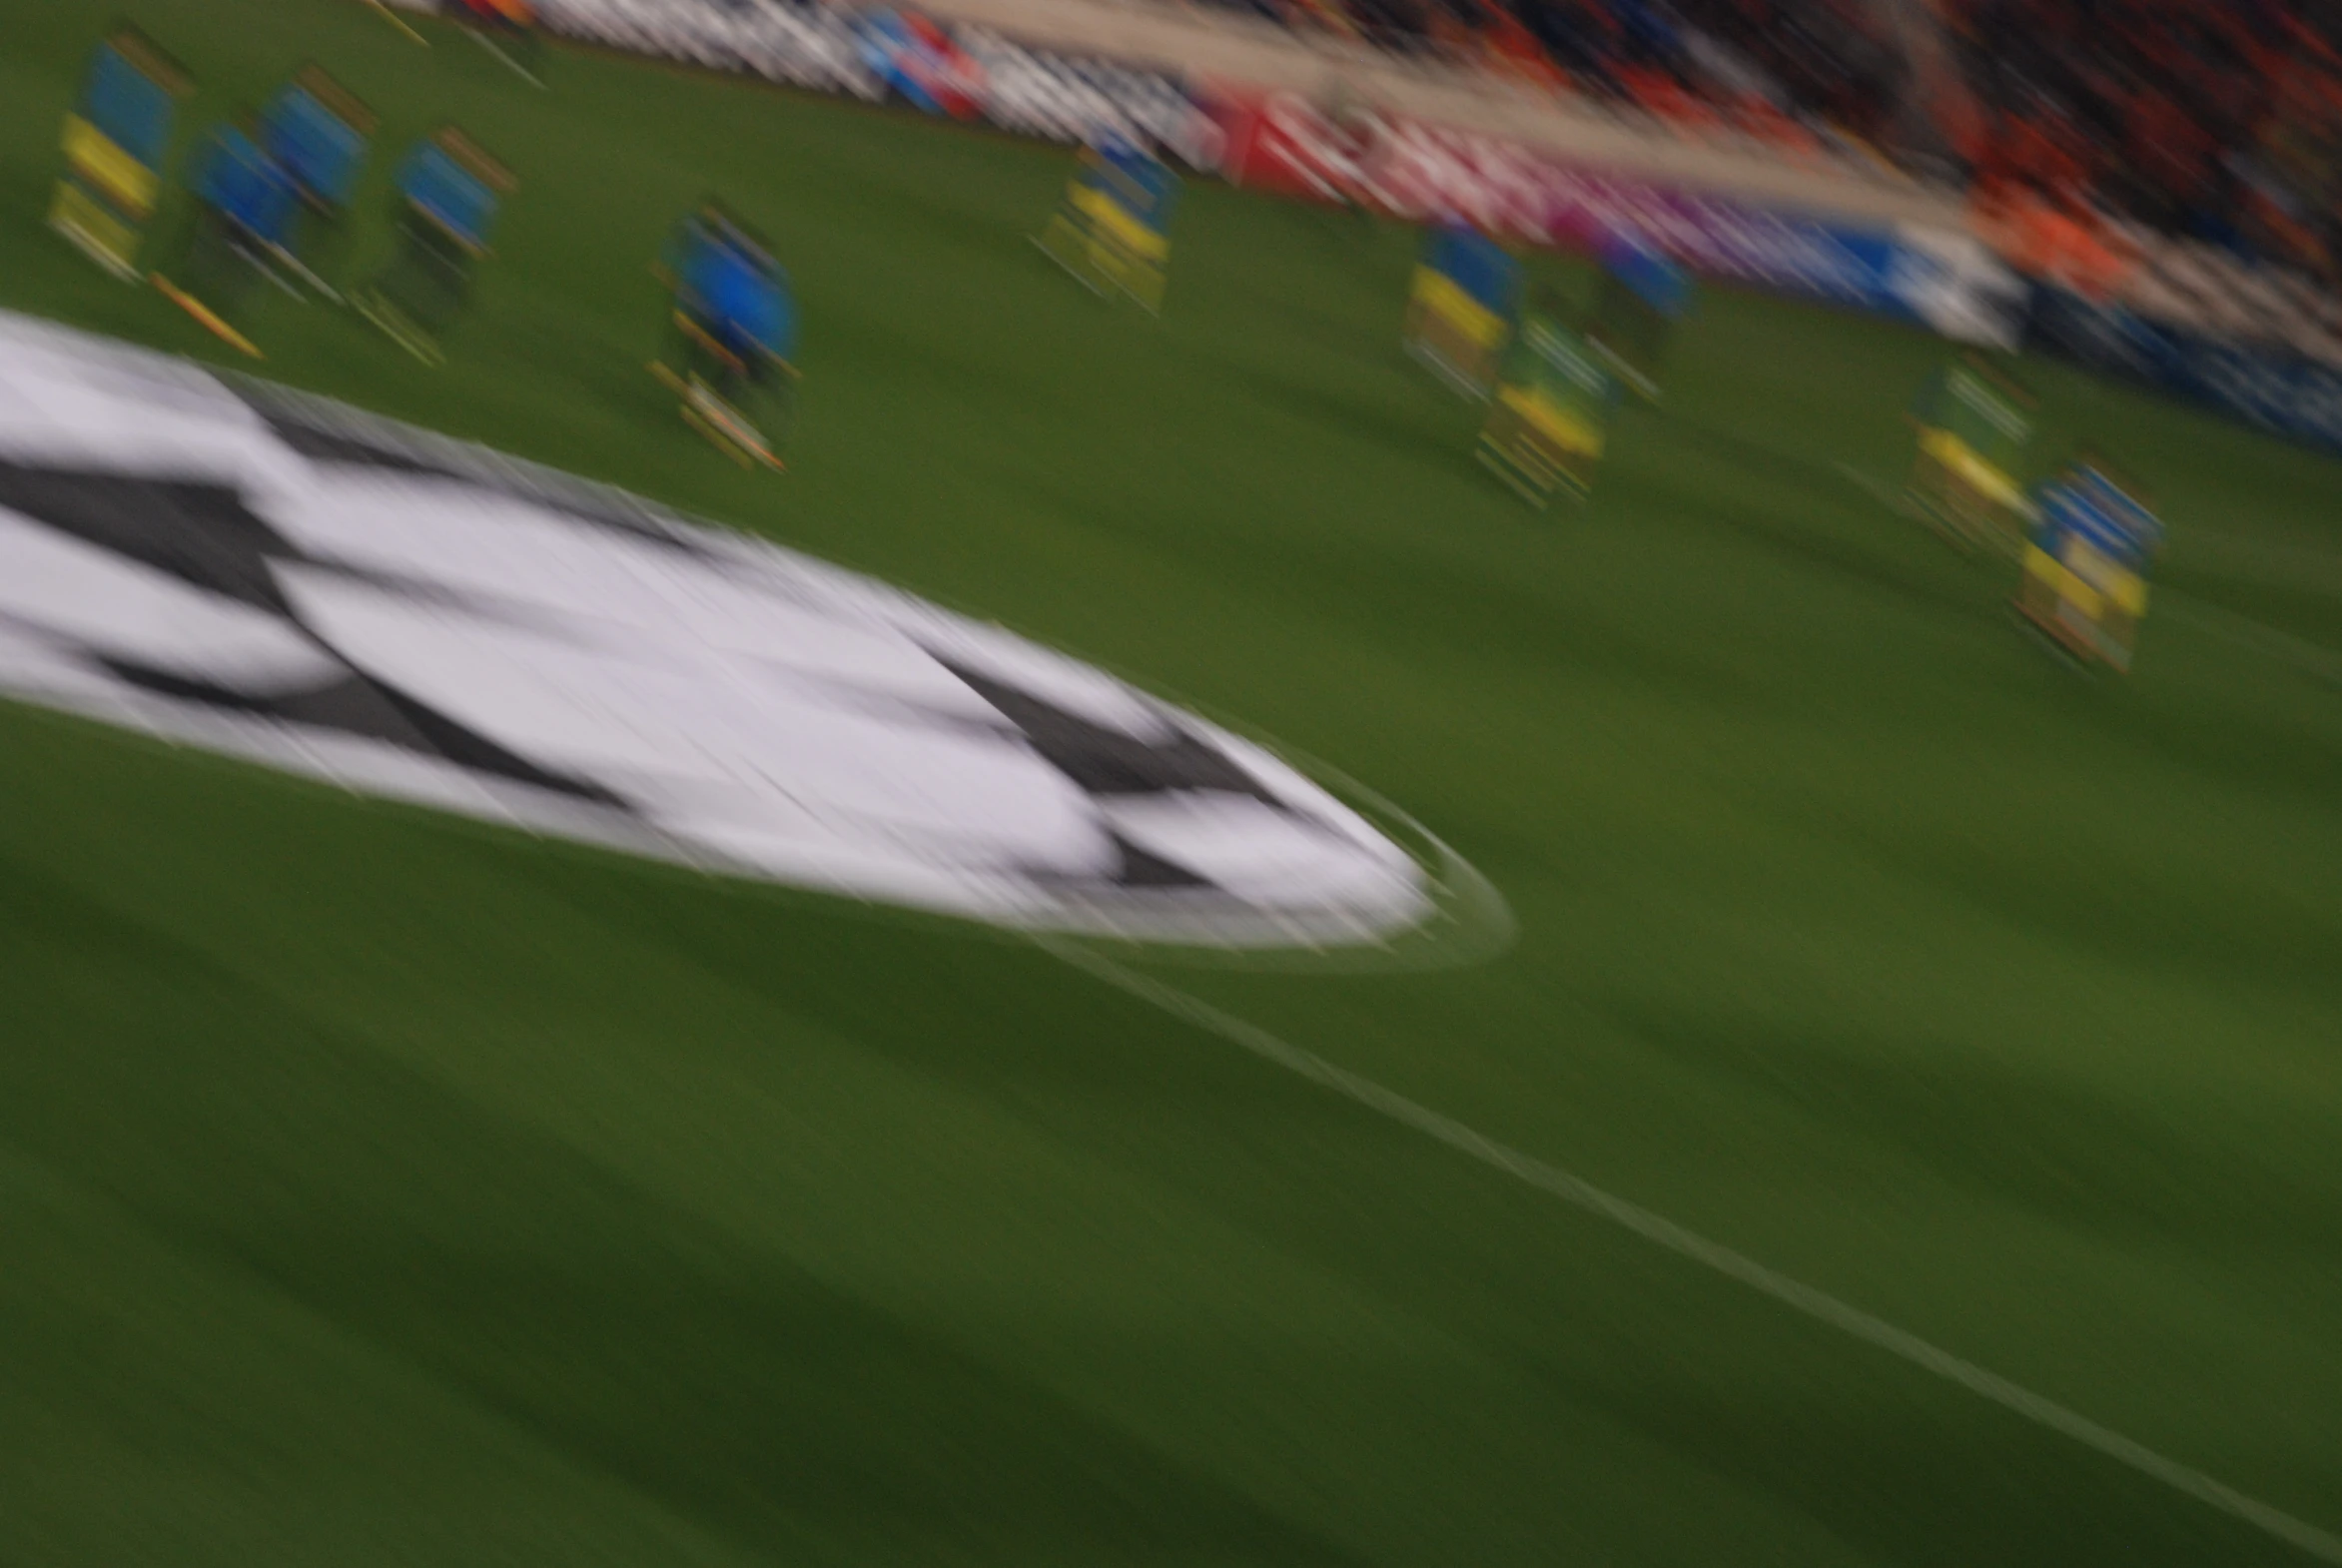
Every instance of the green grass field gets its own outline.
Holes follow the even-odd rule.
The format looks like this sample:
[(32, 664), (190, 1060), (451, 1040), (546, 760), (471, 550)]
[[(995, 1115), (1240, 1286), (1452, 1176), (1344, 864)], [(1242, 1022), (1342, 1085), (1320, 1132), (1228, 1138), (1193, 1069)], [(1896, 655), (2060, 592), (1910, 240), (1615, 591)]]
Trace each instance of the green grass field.
[[(1752, 298), (1713, 295), (1677, 353), (1666, 415), (1630, 415), (1587, 508), (1533, 515), (1469, 461), (1474, 414), (1404, 361), (1395, 338), (1413, 239), (1194, 182), (1160, 324), (1101, 306), (1027, 246), (1072, 166), (1068, 153), (634, 63), (562, 53), (541, 94), (439, 27), (427, 51), (344, 0), (141, 0), (137, 17), (200, 75), (199, 125), (316, 56), (378, 105), (393, 144), (453, 115), (522, 175), (476, 315), (431, 373), (350, 317), (273, 301), (257, 322), (270, 376), (650, 493), (998, 618), (1354, 774), (1451, 840), (1511, 901), (1517, 945), (1468, 969), (1356, 974), (1129, 962), (1345, 1069), (1739, 1250), (2325, 1531), (2342, 1530), (2342, 467), (2040, 365), (2050, 411), (2143, 476), (2175, 537), (2129, 681), (2078, 678), (2009, 627), (2003, 582), (1895, 515), (1843, 472), (1900, 477), (1908, 396), (1945, 351), (1919, 335)], [(2317, 1560), (2252, 1524), (1324, 1090), (1017, 940), (552, 846), (0, 706), (0, 1564), (1071, 1564), (2258, 1565)], [(644, 269), (677, 213), (714, 188), (774, 233), (807, 310), (804, 408), (786, 477), (746, 475), (690, 435), (644, 371), (661, 302)], [(216, 347), (158, 296), (107, 280), (41, 227), (58, 122), (110, 3), (0, 0), (0, 303), (209, 359)]]

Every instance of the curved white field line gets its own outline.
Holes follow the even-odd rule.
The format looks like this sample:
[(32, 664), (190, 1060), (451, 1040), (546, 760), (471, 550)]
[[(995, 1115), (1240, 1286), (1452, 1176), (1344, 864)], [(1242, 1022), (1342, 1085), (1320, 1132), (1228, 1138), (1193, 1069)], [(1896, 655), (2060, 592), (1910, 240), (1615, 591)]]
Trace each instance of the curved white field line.
[(1553, 1166), (1506, 1145), (1171, 985), (1141, 974), (1078, 944), (1041, 936), (1037, 945), (1072, 967), (1294, 1074), (1586, 1212), (1603, 1217), (1685, 1259), (1712, 1270), (2040, 1425), (2329, 1564), (2342, 1565), (2342, 1537), (2269, 1505), (1893, 1324)]

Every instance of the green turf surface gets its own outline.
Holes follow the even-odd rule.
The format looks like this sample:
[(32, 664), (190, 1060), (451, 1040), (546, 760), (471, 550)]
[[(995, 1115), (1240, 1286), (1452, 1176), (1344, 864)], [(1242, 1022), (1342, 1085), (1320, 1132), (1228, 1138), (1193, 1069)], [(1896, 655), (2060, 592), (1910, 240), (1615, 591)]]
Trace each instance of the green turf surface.
[[(2176, 539), (2130, 681), (2078, 679), (2008, 627), (2001, 582), (1892, 515), (1837, 469), (1899, 476), (1909, 451), (1900, 408), (1943, 351), (1919, 336), (1776, 304), (1714, 296), (1677, 354), (1668, 415), (1629, 417), (1587, 509), (1531, 515), (1470, 463), (1472, 415), (1398, 353), (1411, 238), (1197, 184), (1182, 206), (1165, 320), (1103, 308), (1024, 243), (1052, 209), (1071, 157), (889, 114), (568, 53), (539, 94), (440, 28), (427, 51), (341, 0), (145, 0), (138, 17), (201, 77), (191, 128), (317, 56), (378, 105), (393, 144), (452, 114), (521, 174), (477, 316), (429, 373), (353, 320), (284, 302), (257, 320), (271, 375), (651, 493), (987, 613), (1317, 755), (1396, 799), (1469, 856), (1512, 901), (1520, 941), (1495, 963), (1422, 975), (1153, 971), (1345, 1067), (1858, 1304), (2275, 1506), (2342, 1531), (2342, 468), (2040, 366), (2050, 416), (2100, 440), (2156, 492)], [(2248, 1565), (2311, 1559), (2103, 1457), (1310, 1086), (1014, 941), (552, 847), (5, 707), (0, 742), (0, 1564), (1364, 1563)], [(644, 371), (660, 303), (644, 269), (677, 213), (712, 187), (772, 231), (804, 299), (806, 393), (789, 476), (744, 475), (688, 435)], [(0, 0), (0, 303), (210, 358), (214, 346), (157, 296), (108, 281), (39, 227), (58, 121), (108, 4)]]

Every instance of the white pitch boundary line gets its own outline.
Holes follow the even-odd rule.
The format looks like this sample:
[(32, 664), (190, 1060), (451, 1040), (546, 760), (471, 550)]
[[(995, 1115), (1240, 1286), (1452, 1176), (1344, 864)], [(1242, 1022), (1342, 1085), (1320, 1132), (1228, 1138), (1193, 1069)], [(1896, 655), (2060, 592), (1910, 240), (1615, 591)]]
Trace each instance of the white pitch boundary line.
[(2076, 1442), (2329, 1564), (2342, 1565), (2342, 1538), (2261, 1501), (1842, 1300), (1594, 1185), (1580, 1176), (1511, 1148), (1189, 994), (1058, 937), (1040, 937), (1037, 945), (1070, 966), (1532, 1186), (1743, 1284)]
[(504, 49), (476, 28), (466, 28), (472, 39), (489, 54), (532, 85), (541, 89), (546, 84), (524, 67)]
[(1875, 478), (1849, 462), (1839, 461), (1834, 465), (1839, 474), (1891, 509), (1899, 512), (1903, 510), (1903, 500), (1893, 487)]

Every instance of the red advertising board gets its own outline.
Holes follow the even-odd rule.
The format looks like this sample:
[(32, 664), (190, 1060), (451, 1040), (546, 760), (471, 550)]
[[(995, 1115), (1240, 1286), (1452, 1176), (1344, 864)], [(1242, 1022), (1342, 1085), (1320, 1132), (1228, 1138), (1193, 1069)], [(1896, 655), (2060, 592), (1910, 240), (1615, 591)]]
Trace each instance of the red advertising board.
[(1200, 94), (1221, 130), (1225, 149), (1220, 173), (1232, 183), (1303, 199), (1355, 202), (1410, 220), (1455, 220), (1489, 233), (1536, 243), (1553, 243), (1547, 190), (1560, 170), (1553, 160), (1517, 143), (1376, 112), (1359, 113), (1337, 124), (1300, 94), (1214, 86)]

